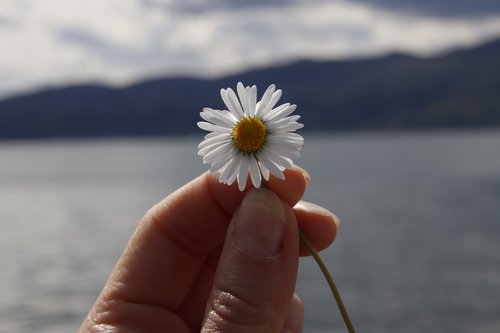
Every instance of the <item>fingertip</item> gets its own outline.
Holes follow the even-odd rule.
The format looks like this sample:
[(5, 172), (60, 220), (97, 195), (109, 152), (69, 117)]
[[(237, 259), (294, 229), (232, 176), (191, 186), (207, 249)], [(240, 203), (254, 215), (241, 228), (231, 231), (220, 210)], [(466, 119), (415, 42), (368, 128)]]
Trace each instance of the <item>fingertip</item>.
[[(333, 213), (322, 207), (312, 203), (304, 201), (299, 201), (294, 207), (294, 212), (296, 216), (300, 230), (309, 238), (317, 251), (320, 251), (328, 247), (335, 239), (339, 229), (340, 223), (340, 219)], [(301, 246), (300, 251), (300, 255), (310, 255), (309, 251), (304, 247)]]
[(270, 178), (267, 184), (268, 188), (272, 190), (284, 201), (288, 204), (293, 207), (302, 197), (311, 178), (310, 174), (305, 170), (295, 165), (284, 171), (285, 179), (281, 180), (275, 177)]
[(306, 183), (306, 187), (308, 185), (311, 179), (311, 176), (309, 172), (303, 168), (297, 165), (294, 165), (289, 169), (295, 171), (302, 173), (303, 176)]

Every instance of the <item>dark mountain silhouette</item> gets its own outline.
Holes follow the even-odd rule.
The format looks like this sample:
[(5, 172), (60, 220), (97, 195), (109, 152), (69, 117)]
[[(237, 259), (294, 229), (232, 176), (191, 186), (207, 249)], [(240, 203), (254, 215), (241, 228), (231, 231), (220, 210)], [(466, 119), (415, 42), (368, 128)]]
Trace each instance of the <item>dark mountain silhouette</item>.
[(0, 138), (32, 138), (161, 135), (174, 135), (200, 131), (196, 126), (200, 112), (204, 106), (224, 108), (219, 93), (220, 87), (234, 87), (239, 80), (248, 85), (258, 84), (261, 95), (268, 84), (274, 83), (284, 91), (281, 102), (296, 103), (306, 130), (323, 130), (431, 128), (496, 127), (500, 125), (500, 39), (476, 48), (451, 52), (444, 55), (426, 59), (397, 54), (372, 59), (316, 62), (312, 61), (300, 61), (293, 64), (255, 70), (219, 79), (205, 80), (186, 78), (170, 78), (153, 80), (119, 89), (95, 85), (84, 85), (52, 89), (0, 101)]

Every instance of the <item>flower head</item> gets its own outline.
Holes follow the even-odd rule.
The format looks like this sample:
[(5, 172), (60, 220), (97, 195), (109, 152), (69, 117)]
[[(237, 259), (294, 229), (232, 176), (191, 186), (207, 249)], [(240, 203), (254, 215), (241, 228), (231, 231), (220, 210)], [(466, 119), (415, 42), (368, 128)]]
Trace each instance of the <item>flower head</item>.
[(283, 170), (293, 165), (292, 158), (299, 157), (299, 152), (303, 145), (303, 137), (293, 132), (304, 126), (296, 121), (300, 118), (300, 115), (289, 116), (296, 109), (296, 105), (285, 104), (275, 107), (282, 94), (281, 90), (275, 90), (275, 85), (270, 85), (263, 95), (261, 100), (257, 102), (257, 89), (255, 85), (251, 87), (244, 87), (240, 81), (237, 85), (237, 93), (230, 88), (221, 89), (221, 96), (228, 110), (216, 110), (209, 108), (204, 108), (200, 115), (207, 122), (198, 122), (198, 126), (202, 129), (210, 132), (200, 144), (198, 154), (203, 157), (203, 162), (210, 165), (210, 172), (220, 172), (219, 182), (231, 185), (237, 179), (240, 191), (244, 190), (249, 174), (255, 188), (260, 187), (263, 178), (268, 181), (271, 174), (280, 179), (284, 179)]

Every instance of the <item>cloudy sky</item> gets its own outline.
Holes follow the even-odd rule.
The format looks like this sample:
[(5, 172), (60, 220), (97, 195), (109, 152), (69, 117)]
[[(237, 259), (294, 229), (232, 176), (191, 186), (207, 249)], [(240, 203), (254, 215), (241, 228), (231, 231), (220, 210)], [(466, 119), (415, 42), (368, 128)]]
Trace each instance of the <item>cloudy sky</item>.
[(287, 62), (298, 58), (319, 59), (337, 59), (372, 56), (394, 51), (430, 56), (452, 48), (473, 46), (487, 40), (500, 37), (500, 1), (492, 0), (246, 0), (0, 0), (0, 97), (49, 86), (95, 81), (119, 85), (127, 84), (145, 78), (169, 75), (217, 76), (249, 68)]

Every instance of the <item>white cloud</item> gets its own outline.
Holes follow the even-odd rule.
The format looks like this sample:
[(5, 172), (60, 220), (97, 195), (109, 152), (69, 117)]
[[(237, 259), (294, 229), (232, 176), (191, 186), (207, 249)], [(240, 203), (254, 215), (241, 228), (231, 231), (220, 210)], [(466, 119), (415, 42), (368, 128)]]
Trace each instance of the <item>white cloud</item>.
[(145, 0), (43, 0), (0, 0), (0, 96), (44, 85), (56, 85), (93, 80), (122, 84), (148, 77), (172, 74), (217, 75), (246, 68), (303, 58), (329, 59), (380, 54), (393, 50), (403, 51), (421, 55), (429, 55), (451, 47), (472, 45), (480, 41), (500, 35), (500, 16), (479, 19), (418, 17), (370, 7), (360, 3), (319, 1), (313, 5), (298, 1), (286, 6), (246, 7), (237, 11), (218, 7), (210, 11), (174, 11), (174, 0), (156, 2), (153, 6)]

